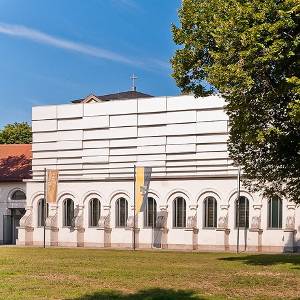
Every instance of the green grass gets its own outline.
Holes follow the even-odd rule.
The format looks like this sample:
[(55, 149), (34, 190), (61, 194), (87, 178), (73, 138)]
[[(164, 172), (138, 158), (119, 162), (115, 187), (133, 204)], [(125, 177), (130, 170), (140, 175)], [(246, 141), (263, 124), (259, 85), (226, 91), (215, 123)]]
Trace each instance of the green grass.
[(300, 299), (300, 255), (271, 255), (265, 254), (255, 255), (249, 254), (178, 252), (152, 251), (130, 251), (51, 248), (52, 249), (0, 247), (0, 299), (65, 299), (88, 300), (103, 299), (120, 300), (167, 300), (172, 299), (181, 300), (220, 299), (228, 298), (243, 299)]

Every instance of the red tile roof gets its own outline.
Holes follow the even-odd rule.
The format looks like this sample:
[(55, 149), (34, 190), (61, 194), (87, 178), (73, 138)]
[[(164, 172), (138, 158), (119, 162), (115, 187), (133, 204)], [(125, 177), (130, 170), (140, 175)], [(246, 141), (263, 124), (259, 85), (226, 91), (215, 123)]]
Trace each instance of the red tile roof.
[(9, 144), (5, 145), (0, 145), (0, 181), (22, 181), (23, 179), (27, 179), (31, 178), (31, 172), (32, 148), (32, 144)]

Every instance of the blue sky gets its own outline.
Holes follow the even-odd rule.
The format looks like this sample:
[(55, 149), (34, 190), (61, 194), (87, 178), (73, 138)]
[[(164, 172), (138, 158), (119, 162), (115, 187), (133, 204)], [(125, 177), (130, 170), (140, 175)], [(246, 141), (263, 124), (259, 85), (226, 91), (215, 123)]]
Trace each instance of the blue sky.
[(31, 121), (31, 106), (38, 105), (68, 103), (68, 101), (86, 96), (91, 93), (100, 94), (129, 90), (131, 85), (129, 78), (133, 72), (139, 77), (137, 84), (137, 90), (155, 95), (175, 95), (180, 93), (171, 75), (169, 60), (174, 53), (176, 46), (172, 41), (171, 24), (178, 22), (177, 11), (180, 6), (181, 0), (40, 0), (0, 0), (0, 101), (1, 105), (0, 116), (0, 126), (17, 121)]

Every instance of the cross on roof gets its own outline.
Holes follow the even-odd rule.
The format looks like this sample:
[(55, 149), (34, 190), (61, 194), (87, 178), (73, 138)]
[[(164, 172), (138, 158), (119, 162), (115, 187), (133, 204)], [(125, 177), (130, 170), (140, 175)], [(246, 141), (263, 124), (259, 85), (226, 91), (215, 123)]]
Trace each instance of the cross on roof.
[(130, 78), (132, 81), (132, 91), (136, 91), (136, 89), (135, 80), (138, 79), (137, 75), (136, 77), (134, 73)]

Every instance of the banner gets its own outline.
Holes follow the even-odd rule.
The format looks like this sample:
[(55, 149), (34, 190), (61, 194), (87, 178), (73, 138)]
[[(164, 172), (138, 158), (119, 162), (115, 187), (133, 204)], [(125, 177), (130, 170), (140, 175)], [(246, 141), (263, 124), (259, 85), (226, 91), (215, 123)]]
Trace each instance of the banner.
[(136, 214), (140, 212), (142, 207), (143, 203), (146, 203), (146, 200), (148, 196), (148, 191), (151, 178), (152, 167), (136, 167), (135, 170), (135, 212)]
[(58, 170), (47, 170), (47, 186), (46, 195), (47, 195), (46, 199), (48, 203), (56, 203), (57, 194), (58, 176)]

